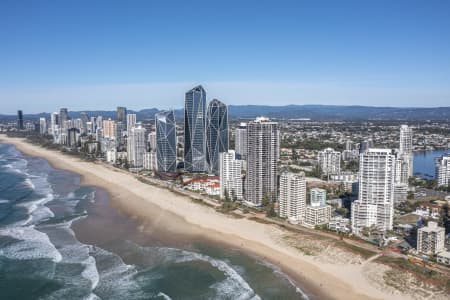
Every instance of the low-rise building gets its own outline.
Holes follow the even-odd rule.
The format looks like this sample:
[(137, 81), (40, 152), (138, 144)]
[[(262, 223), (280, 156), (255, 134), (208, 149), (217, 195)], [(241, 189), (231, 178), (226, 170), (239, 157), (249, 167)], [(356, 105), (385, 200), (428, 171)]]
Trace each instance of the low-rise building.
[(350, 220), (349, 218), (345, 218), (341, 216), (335, 216), (331, 218), (328, 224), (328, 227), (329, 229), (334, 231), (347, 233), (351, 231), (350, 224)]
[(327, 205), (315, 206), (308, 205), (306, 208), (305, 221), (305, 226), (313, 228), (318, 225), (324, 225), (329, 223), (331, 216), (331, 206)]
[(450, 252), (448, 251), (443, 251), (439, 253), (438, 253), (436, 258), (437, 262), (445, 265), (450, 266)]

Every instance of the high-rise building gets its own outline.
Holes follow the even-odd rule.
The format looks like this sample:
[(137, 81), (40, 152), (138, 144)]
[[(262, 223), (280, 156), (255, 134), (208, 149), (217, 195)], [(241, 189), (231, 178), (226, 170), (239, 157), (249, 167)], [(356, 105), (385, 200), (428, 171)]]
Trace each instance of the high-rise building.
[(340, 174), (340, 169), (341, 153), (331, 148), (327, 148), (318, 152), (318, 164), (320, 169), (323, 174), (328, 175)]
[(139, 126), (130, 128), (130, 135), (128, 139), (127, 151), (128, 161), (131, 168), (143, 168), (144, 159), (144, 155), (146, 152), (146, 136), (145, 132), (146, 132), (145, 128), (139, 125)]
[(352, 203), (351, 209), (352, 227), (353, 233), (360, 235), (363, 228), (374, 227), (381, 232), (392, 229), (393, 223), (394, 182), (395, 170), (395, 156), (391, 154), (391, 149), (379, 149), (373, 148), (368, 150), (360, 155), (359, 188), (358, 199)]
[(270, 121), (269, 119), (262, 117), (248, 123), (247, 130), (247, 172), (245, 184), (245, 196), (247, 205), (260, 206), (264, 197), (271, 201), (276, 201), (277, 197), (277, 164), (279, 157), (279, 134), (278, 123)]
[(66, 108), (62, 108), (60, 109), (59, 118), (59, 124), (62, 129), (67, 129), (66, 124), (66, 123), (69, 119), (68, 113), (68, 109)]
[(121, 122), (125, 124), (127, 120), (127, 109), (124, 107), (117, 107), (117, 122)]
[(102, 124), (103, 132), (103, 137), (105, 138), (112, 139), (116, 139), (116, 128), (115, 121), (110, 119), (106, 120), (103, 120), (103, 126)]
[(450, 154), (448, 154), (440, 157), (436, 159), (436, 162), (435, 167), (436, 165), (435, 177), (437, 181), (437, 185), (440, 186), (449, 186), (450, 184)]
[(155, 114), (156, 139), (156, 149), (157, 165), (158, 171), (163, 172), (176, 172), (177, 164), (177, 153), (176, 130), (176, 126), (175, 119), (173, 111), (165, 111)]
[(283, 218), (287, 218), (289, 222), (294, 224), (303, 223), (305, 217), (306, 201), (306, 182), (305, 178), (304, 173), (298, 173), (298, 174), (287, 172), (283, 172), (280, 177), (279, 209), (279, 216)]
[(17, 115), (18, 115), (17, 122), (17, 129), (19, 130), (23, 130), (24, 128), (23, 114), (22, 110), (18, 110)]
[[(156, 144), (157, 146), (156, 139), (156, 133), (157, 132), (153, 131), (148, 134), (149, 147), (152, 151), (156, 151)], [(156, 128), (156, 124), (155, 122), (155, 126)]]
[(428, 255), (435, 255), (445, 250), (445, 228), (441, 227), (440, 228), (436, 222), (429, 221), (426, 227), (419, 228), (417, 232), (417, 252)]
[(407, 169), (405, 171), (407, 175), (406, 184), (409, 177), (413, 176), (413, 148), (412, 141), (413, 133), (411, 128), (407, 125), (401, 125), (400, 130), (400, 143), (399, 151), (400, 157), (406, 164), (403, 166)]
[(209, 172), (218, 175), (219, 173), (219, 154), (223, 152), (227, 152), (229, 148), (228, 123), (228, 115), (227, 106), (217, 99), (213, 99), (208, 105), (206, 127), (206, 158), (209, 169)]
[(235, 130), (235, 149), (237, 157), (242, 160), (246, 160), (247, 150), (247, 124), (245, 123), (240, 123), (240, 124)]
[(50, 124), (50, 134), (55, 135), (57, 130), (57, 126), (59, 125), (59, 114), (57, 112), (53, 112), (51, 115)]
[(128, 138), (131, 134), (131, 129), (135, 127), (137, 118), (136, 119), (136, 114), (127, 114), (126, 119), (127, 117), (127, 125), (126, 123), (127, 134)]
[(144, 157), (143, 168), (147, 170), (154, 170), (152, 171), (158, 170), (157, 165), (157, 158), (156, 151), (145, 152)]
[(360, 154), (363, 153), (369, 149), (374, 147), (374, 145), (372, 139), (363, 139), (365, 140), (361, 140), (360, 145), (359, 152)]
[(241, 175), (242, 167), (242, 161), (237, 159), (236, 158), (235, 151), (230, 150), (226, 152), (221, 152), (219, 155), (219, 167), (220, 189), (220, 198), (224, 200), (227, 196), (231, 200), (243, 200), (243, 184)]
[(315, 207), (323, 205), (326, 205), (326, 194), (327, 194), (326, 190), (318, 188), (314, 188), (310, 190), (310, 205)]
[(47, 122), (45, 118), (40, 118), (39, 120), (39, 124), (40, 134), (42, 135), (47, 134)]
[(185, 170), (189, 172), (203, 172), (207, 171), (206, 154), (206, 134), (205, 130), (206, 124), (205, 120), (206, 108), (206, 93), (202, 86), (198, 86), (185, 93), (184, 137), (184, 162)]

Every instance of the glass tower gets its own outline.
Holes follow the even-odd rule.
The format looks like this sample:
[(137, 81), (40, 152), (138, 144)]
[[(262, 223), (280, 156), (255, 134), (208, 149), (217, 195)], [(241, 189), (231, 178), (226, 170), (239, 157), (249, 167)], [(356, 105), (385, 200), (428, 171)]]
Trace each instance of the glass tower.
[(164, 111), (156, 114), (155, 116), (156, 138), (156, 147), (157, 167), (158, 171), (165, 172), (176, 172), (176, 164), (177, 160), (176, 143), (177, 145), (176, 136), (176, 125), (173, 111)]
[(219, 173), (219, 154), (228, 151), (229, 142), (228, 135), (228, 117), (227, 106), (217, 99), (213, 99), (208, 106), (206, 122), (206, 158), (209, 168), (209, 172), (218, 175)]
[(185, 170), (189, 172), (203, 172), (207, 171), (206, 156), (205, 127), (206, 93), (202, 86), (198, 86), (185, 93), (184, 137), (184, 160)]

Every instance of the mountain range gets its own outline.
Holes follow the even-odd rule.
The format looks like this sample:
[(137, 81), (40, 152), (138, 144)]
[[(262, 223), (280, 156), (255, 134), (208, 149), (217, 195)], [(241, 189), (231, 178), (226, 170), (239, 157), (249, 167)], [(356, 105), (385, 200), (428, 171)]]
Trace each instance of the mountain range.
[[(309, 119), (319, 121), (353, 121), (378, 120), (433, 121), (450, 121), (450, 107), (419, 108), (417, 107), (383, 107), (361, 106), (314, 105), (295, 105), (277, 106), (255, 105), (229, 105), (229, 118), (233, 120), (254, 118), (258, 116), (264, 116), (275, 119)], [(155, 114), (161, 110), (155, 108), (151, 108), (138, 111), (133, 111), (129, 110), (128, 113), (137, 113), (137, 120), (144, 120), (153, 119)], [(106, 111), (95, 110), (91, 111), (84, 111), (90, 116), (101, 116), (114, 119), (116, 116), (116, 111)], [(49, 118), (50, 113), (27, 114), (24, 110), (24, 120), (36, 120), (41, 117)], [(175, 109), (175, 118), (182, 121), (184, 114), (184, 109)], [(0, 120), (16, 120), (16, 115), (0, 115)], [(77, 118), (82, 111), (69, 111), (69, 115), (73, 118)]]

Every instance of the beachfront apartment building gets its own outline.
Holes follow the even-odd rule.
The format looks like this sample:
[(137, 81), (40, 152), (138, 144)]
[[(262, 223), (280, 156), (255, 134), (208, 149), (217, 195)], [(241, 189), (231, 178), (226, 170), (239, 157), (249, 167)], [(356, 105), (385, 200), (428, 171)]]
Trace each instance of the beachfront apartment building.
[(185, 95), (184, 124), (184, 167), (187, 172), (207, 172), (206, 151), (206, 93), (202, 86), (200, 85), (188, 91)]
[(445, 230), (443, 227), (439, 227), (436, 222), (429, 221), (427, 226), (418, 229), (417, 234), (417, 251), (422, 254), (431, 255), (435, 255), (445, 250)]
[(325, 150), (319, 151), (317, 159), (318, 163), (318, 165), (322, 173), (322, 174), (326, 175), (339, 174), (340, 172), (341, 153), (331, 148), (326, 148)]
[(247, 148), (247, 124), (245, 123), (240, 123), (240, 125), (239, 126), (235, 128), (235, 149), (237, 157), (237, 158), (242, 160), (246, 160)]
[(220, 153), (219, 158), (219, 167), (220, 189), (220, 199), (240, 200), (239, 201), (243, 200), (243, 190), (242, 171), (243, 161), (236, 159), (235, 151), (229, 149), (229, 151)]
[(130, 136), (128, 137), (127, 148), (127, 154), (128, 162), (131, 168), (140, 169), (138, 168), (143, 168), (144, 159), (144, 155), (146, 152), (146, 129), (139, 125), (138, 127), (134, 127), (130, 129)]
[(329, 205), (321, 205), (317, 206), (307, 205), (306, 207), (304, 225), (311, 228), (314, 228), (315, 226), (328, 224), (331, 218), (331, 206)]
[(219, 157), (220, 153), (227, 152), (229, 148), (228, 118), (228, 110), (226, 105), (217, 99), (213, 99), (209, 104), (207, 109), (206, 124), (206, 159), (210, 174), (219, 175)]
[(155, 114), (156, 140), (155, 144), (156, 149), (152, 149), (152, 151), (156, 152), (157, 166), (157, 170), (160, 172), (176, 172), (177, 168), (177, 151), (176, 128), (174, 113), (173, 111), (163, 111)]
[(450, 184), (450, 154), (446, 154), (436, 159), (436, 163), (435, 166), (436, 170), (435, 177), (437, 181), (437, 185), (440, 186), (449, 186)]
[(393, 223), (394, 182), (395, 168), (395, 158), (390, 149), (381, 149), (371, 148), (360, 155), (359, 187), (358, 200), (354, 201), (351, 206), (351, 212), (352, 230), (354, 234), (360, 235), (364, 227), (374, 227), (382, 232), (392, 229)]
[(281, 218), (285, 218), (291, 223), (296, 224), (300, 224), (304, 222), (305, 215), (306, 201), (306, 181), (305, 176), (303, 172), (297, 173), (283, 172), (280, 177), (279, 207), (279, 215)]
[(249, 122), (247, 126), (247, 173), (245, 181), (245, 203), (250, 206), (261, 206), (263, 197), (274, 203), (277, 199), (277, 178), (278, 174), (277, 170), (279, 155), (279, 132), (278, 123), (271, 121), (268, 118), (260, 117), (254, 120)]

